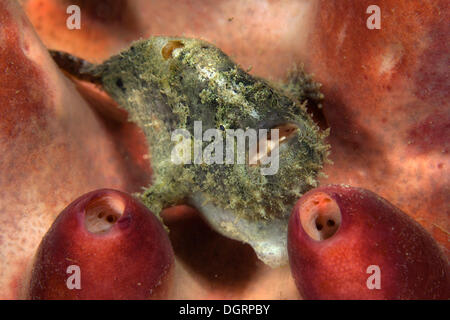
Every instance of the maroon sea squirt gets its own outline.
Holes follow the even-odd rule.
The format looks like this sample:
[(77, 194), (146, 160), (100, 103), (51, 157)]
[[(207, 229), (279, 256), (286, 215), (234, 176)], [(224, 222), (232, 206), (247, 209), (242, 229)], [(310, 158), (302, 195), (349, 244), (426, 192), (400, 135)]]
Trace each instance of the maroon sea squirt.
[(288, 248), (291, 270), (298, 289), (304, 298), (309, 299), (450, 299), (450, 271), (448, 262), (440, 248), (429, 234), (417, 223), (400, 210), (374, 193), (365, 189), (336, 185), (318, 187), (308, 192), (298, 201), (291, 215), (288, 231)]
[(32, 270), (28, 298), (35, 299), (153, 299), (166, 298), (170, 287), (174, 260), (172, 248), (165, 229), (157, 218), (142, 204), (126, 193), (109, 189), (102, 189), (85, 194), (70, 204), (58, 217), (42, 241), (36, 255)]

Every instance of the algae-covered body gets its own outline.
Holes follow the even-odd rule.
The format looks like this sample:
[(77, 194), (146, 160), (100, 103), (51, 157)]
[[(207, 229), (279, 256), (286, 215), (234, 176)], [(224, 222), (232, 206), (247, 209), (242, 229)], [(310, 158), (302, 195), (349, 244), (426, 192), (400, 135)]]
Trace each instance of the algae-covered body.
[[(130, 119), (142, 128), (148, 140), (154, 176), (152, 185), (140, 195), (145, 204), (155, 213), (175, 204), (186, 203), (196, 206), (214, 228), (225, 235), (251, 244), (260, 258), (269, 265), (276, 266), (286, 262), (286, 228), (291, 209), (298, 197), (316, 184), (316, 178), (327, 156), (328, 147), (324, 142), (325, 133), (320, 131), (306, 111), (305, 101), (316, 101), (321, 98), (317, 85), (302, 73), (295, 91), (298, 99), (294, 99), (277, 87), (246, 73), (219, 49), (204, 41), (184, 38), (154, 37), (135, 43), (127, 50), (101, 64), (83, 71), (99, 78), (105, 91), (124, 108), (129, 112)], [(289, 124), (298, 129), (279, 147), (279, 169), (275, 175), (262, 175), (259, 165), (234, 164), (175, 164), (171, 156), (177, 141), (172, 141), (172, 133), (177, 129), (187, 129), (194, 137), (194, 121), (201, 121), (203, 130), (211, 128), (220, 129), (224, 136), (227, 129), (269, 129)]]

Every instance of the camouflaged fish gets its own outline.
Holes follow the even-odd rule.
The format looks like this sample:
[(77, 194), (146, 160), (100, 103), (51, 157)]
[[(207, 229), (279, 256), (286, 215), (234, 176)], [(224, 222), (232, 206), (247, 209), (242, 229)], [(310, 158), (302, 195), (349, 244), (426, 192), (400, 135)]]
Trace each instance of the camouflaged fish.
[[(131, 44), (130, 48), (98, 65), (94, 65), (60, 52), (51, 52), (54, 59), (60, 66), (79, 78), (100, 84), (107, 93), (122, 107), (128, 111), (130, 119), (142, 128), (148, 141), (154, 175), (152, 184), (138, 196), (156, 214), (165, 208), (183, 203), (196, 207), (213, 228), (225, 236), (251, 244), (260, 260), (273, 267), (287, 263), (286, 238), (287, 222), (294, 204), (302, 194), (317, 184), (317, 177), (327, 157), (329, 146), (324, 142), (327, 132), (319, 129), (307, 112), (306, 105), (318, 104), (322, 98), (318, 84), (302, 71), (297, 72), (285, 90), (262, 79), (253, 76), (244, 71), (219, 49), (207, 42), (195, 39), (164, 37), (154, 37)], [(269, 175), (262, 173), (259, 162), (254, 165), (247, 163), (176, 163), (173, 159), (173, 151), (179, 142), (173, 139), (173, 132), (178, 129), (186, 129), (194, 138), (194, 126), (200, 120), (203, 130), (214, 128), (225, 137), (227, 130), (267, 129), (278, 128), (279, 132), (277, 144), (279, 160), (277, 173)], [(202, 147), (206, 148), (211, 142), (202, 141)], [(251, 155), (247, 150), (246, 159)]]

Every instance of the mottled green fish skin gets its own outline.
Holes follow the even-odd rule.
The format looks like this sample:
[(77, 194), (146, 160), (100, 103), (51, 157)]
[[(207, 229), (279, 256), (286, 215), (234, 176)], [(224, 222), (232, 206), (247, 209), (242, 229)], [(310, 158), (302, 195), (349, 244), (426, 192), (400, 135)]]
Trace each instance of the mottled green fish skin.
[[(185, 202), (193, 193), (202, 192), (208, 201), (219, 207), (233, 211), (237, 217), (244, 215), (251, 218), (267, 220), (288, 215), (298, 197), (317, 184), (317, 177), (329, 152), (329, 146), (324, 142), (328, 131), (321, 131), (307, 112), (304, 101), (320, 101), (319, 86), (303, 73), (298, 73), (297, 86), (290, 84), (294, 97), (266, 81), (248, 74), (219, 49), (207, 42), (195, 39), (159, 37), (134, 42), (129, 49), (111, 58), (91, 71), (101, 77), (104, 90), (129, 112), (130, 119), (142, 128), (148, 140), (153, 172), (153, 184), (140, 195), (145, 204), (157, 215), (164, 208)], [(194, 121), (202, 121), (203, 131), (210, 128), (233, 129), (268, 129), (287, 123), (295, 123), (299, 129), (294, 137), (280, 147), (279, 170), (275, 175), (262, 175), (259, 167), (246, 164), (174, 164), (171, 160), (171, 153), (176, 143), (171, 141), (172, 131), (178, 128), (187, 129), (193, 135)], [(167, 56), (167, 47), (171, 41), (174, 45)], [(204, 147), (211, 142), (204, 142)]]

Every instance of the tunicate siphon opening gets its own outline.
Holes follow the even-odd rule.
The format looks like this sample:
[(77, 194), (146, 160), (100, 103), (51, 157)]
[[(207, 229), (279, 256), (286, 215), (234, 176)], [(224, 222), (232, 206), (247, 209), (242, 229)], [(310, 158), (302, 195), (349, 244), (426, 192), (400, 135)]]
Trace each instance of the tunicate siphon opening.
[(100, 197), (93, 200), (87, 205), (85, 213), (85, 224), (88, 231), (92, 233), (99, 234), (104, 233), (110, 230), (113, 225), (117, 222), (122, 215), (124, 211), (125, 207), (125, 201), (118, 195), (107, 195)]
[(341, 212), (336, 202), (325, 193), (317, 193), (312, 196), (301, 205), (298, 211), (300, 219), (301, 225), (310, 238), (319, 241), (331, 238), (339, 229), (341, 222)]

